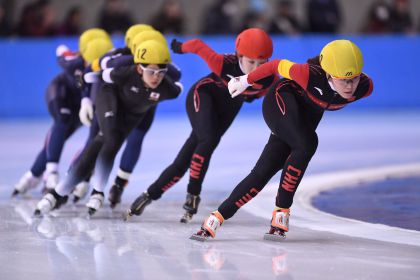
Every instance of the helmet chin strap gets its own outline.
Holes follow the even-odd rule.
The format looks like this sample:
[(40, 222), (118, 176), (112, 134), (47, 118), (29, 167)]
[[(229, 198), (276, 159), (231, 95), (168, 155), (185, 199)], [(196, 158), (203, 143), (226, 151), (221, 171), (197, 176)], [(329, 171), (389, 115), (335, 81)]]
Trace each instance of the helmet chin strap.
[(337, 91), (334, 86), (334, 85), (331, 80), (328, 80), (328, 82), (331, 88), (332, 89), (337, 92)]
[(239, 66), (241, 70), (243, 73), (244, 74), (248, 74), (246, 73), (245, 72), (245, 71), (242, 64), (241, 59), (241, 57), (238, 57)]
[(329, 85), (331, 89), (338, 93), (332, 81), (332, 76), (328, 74), (327, 73), (327, 78)]

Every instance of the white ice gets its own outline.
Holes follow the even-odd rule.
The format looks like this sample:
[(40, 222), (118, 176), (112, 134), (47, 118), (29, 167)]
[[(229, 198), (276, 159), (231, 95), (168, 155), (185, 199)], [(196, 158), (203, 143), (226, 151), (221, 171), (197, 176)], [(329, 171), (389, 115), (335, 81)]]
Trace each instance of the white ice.
[[(40, 197), (39, 190), (34, 190), (29, 197), (10, 200), (13, 185), (30, 166), (42, 145), (50, 121), (0, 121), (0, 262), (0, 279), (225, 279), (418, 279), (420, 272), (420, 244), (415, 244), (419, 232), (413, 232), (414, 242), (397, 242), (393, 239), (395, 228), (366, 225), (372, 232), (364, 231), (365, 224), (346, 220), (316, 212), (309, 204), (310, 200), (301, 200), (322, 176), (325, 184), (332, 184), (324, 174), (338, 174), (353, 176), (355, 170), (378, 170), (392, 166), (396, 168), (409, 165), (420, 164), (420, 112), (379, 111), (367, 112), (344, 111), (325, 113), (318, 131), (320, 144), (297, 193), (296, 206), (290, 221), (291, 230), (283, 243), (265, 241), (261, 238), (268, 228), (280, 174), (275, 175), (267, 188), (221, 227), (216, 239), (203, 243), (192, 241), (187, 238), (198, 229), (203, 219), (223, 201), (240, 180), (246, 176), (257, 160), (269, 136), (269, 131), (260, 115), (241, 114), (224, 137), (214, 155), (203, 187), (202, 202), (199, 212), (189, 225), (179, 224), (186, 187), (186, 177), (165, 194), (161, 200), (152, 203), (141, 217), (135, 217), (127, 223), (122, 222), (121, 215), (138, 194), (147, 188), (173, 159), (189, 133), (189, 124), (186, 116), (171, 117), (158, 115), (144, 143), (141, 158), (123, 198), (123, 205), (113, 212), (107, 205), (90, 220), (85, 219), (87, 211), (82, 204), (75, 206), (70, 204), (42, 219), (32, 219), (35, 204)], [(87, 129), (81, 129), (66, 145), (60, 168), (62, 177), (76, 150), (82, 147)], [(354, 225), (353, 232), (340, 232), (340, 227)]]

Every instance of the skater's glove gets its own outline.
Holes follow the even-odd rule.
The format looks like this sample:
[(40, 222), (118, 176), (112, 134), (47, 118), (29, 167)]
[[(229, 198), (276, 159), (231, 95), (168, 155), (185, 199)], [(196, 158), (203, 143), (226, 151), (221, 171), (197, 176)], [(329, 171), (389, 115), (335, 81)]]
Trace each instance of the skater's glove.
[(56, 48), (56, 56), (59, 57), (70, 51), (70, 50), (66, 45), (62, 44), (60, 45)]
[(81, 71), (76, 71), (74, 75), (76, 86), (78, 89), (82, 89), (85, 85), (85, 82), (83, 76), (83, 72)]
[(86, 83), (95, 83), (100, 81), (101, 77), (101, 72), (99, 71), (95, 72), (89, 72), (85, 74), (84, 73), (83, 80)]
[(94, 112), (93, 111), (93, 107), (91, 99), (88, 97), (83, 97), (81, 101), (81, 107), (79, 113), (79, 117), (82, 124), (86, 126), (91, 126), (92, 121)]
[(247, 79), (248, 77), (248, 75), (245, 75), (237, 77), (232, 77), (228, 84), (228, 89), (232, 98), (236, 97), (237, 96), (246, 90), (252, 84), (249, 84)]
[(252, 94), (254, 95), (243, 95), (244, 101), (248, 103), (250, 103), (259, 98), (260, 97), (256, 94)]
[(180, 89), (180, 92), (182, 92), (184, 87), (183, 88), (183, 84), (179, 82), (175, 82), (174, 84)]
[(175, 39), (173, 39), (171, 43), (171, 48), (174, 53), (180, 54), (184, 53), (182, 51), (182, 42), (179, 41)]

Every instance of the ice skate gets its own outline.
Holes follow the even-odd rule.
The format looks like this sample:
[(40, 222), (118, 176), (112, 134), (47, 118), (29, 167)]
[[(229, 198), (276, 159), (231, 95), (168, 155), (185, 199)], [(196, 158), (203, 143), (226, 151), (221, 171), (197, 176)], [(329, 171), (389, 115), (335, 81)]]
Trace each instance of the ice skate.
[(99, 192), (94, 189), (91, 194), (90, 198), (86, 205), (88, 208), (88, 213), (90, 217), (94, 215), (97, 211), (103, 204), (104, 200), (104, 194), (103, 192)]
[(278, 241), (283, 241), (286, 237), (286, 232), (288, 231), (289, 227), (289, 219), (290, 213), (289, 209), (280, 208), (276, 208), (273, 212), (270, 229), (269, 228), (269, 232), (264, 235), (264, 239), (266, 240), (275, 241), (280, 242)]
[(124, 186), (121, 186), (116, 183), (114, 183), (111, 188), (110, 190), (108, 199), (110, 203), (110, 206), (112, 209), (116, 207), (116, 205), (120, 203), (121, 201), (121, 197), (123, 193), (124, 189)]
[(49, 173), (45, 179), (45, 183), (42, 193), (45, 194), (49, 192), (54, 189), (58, 185), (59, 181), (59, 174), (56, 172), (51, 172), (50, 175)]
[(78, 183), (73, 191), (73, 203), (77, 203), (77, 202), (85, 197), (89, 189), (89, 182), (85, 181), (81, 181), (83, 182)]
[(16, 185), (15, 184), (14, 190), (12, 194), (13, 197), (19, 194), (23, 194), (27, 192), (30, 189), (36, 188), (40, 182), (40, 178), (34, 176), (31, 171), (29, 171), (24, 174)]
[(58, 194), (53, 190), (52, 192), (46, 194), (38, 203), (36, 209), (34, 213), (34, 216), (38, 216), (49, 213), (51, 211), (55, 209), (57, 209), (67, 202), (68, 196), (61, 196)]
[(196, 214), (198, 209), (198, 206), (201, 200), (199, 195), (193, 195), (188, 193), (186, 197), (186, 201), (182, 208), (186, 210), (186, 211), (180, 221), (182, 223), (187, 223), (191, 221), (194, 214)]
[(190, 239), (203, 242), (207, 240), (210, 237), (214, 238), (217, 230), (223, 223), (224, 219), (221, 214), (217, 211), (215, 211), (204, 221), (199, 231), (191, 236)]
[(147, 192), (148, 191), (145, 191), (135, 200), (127, 211), (124, 217), (124, 221), (127, 221), (131, 216), (136, 215), (138, 216), (141, 215), (147, 205), (149, 205), (152, 201), (152, 200)]

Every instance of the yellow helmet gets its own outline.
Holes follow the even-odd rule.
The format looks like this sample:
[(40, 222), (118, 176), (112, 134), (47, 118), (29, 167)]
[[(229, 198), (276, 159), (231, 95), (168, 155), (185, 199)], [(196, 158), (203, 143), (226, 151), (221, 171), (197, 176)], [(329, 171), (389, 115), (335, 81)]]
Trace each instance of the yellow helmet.
[(335, 40), (325, 45), (320, 54), (320, 64), (324, 71), (332, 76), (336, 78), (345, 79), (349, 79), (361, 74), (364, 62), (362, 54), (360, 49), (352, 42), (348, 40)]
[(105, 30), (98, 28), (92, 28), (83, 32), (79, 38), (79, 50), (82, 54), (84, 51), (89, 41), (90, 41), (97, 38), (104, 38), (110, 40), (110, 36), (109, 35)]
[(83, 59), (89, 63), (91, 63), (102, 56), (114, 47), (111, 40), (102, 38), (96, 38), (98, 39), (94, 39), (89, 42), (88, 42), (87, 46), (85, 50), (82, 54)]
[(169, 50), (167, 46), (157, 41), (152, 40), (148, 40), (140, 44), (137, 48), (134, 55), (134, 63), (151, 64), (167, 64), (171, 61), (170, 56)]
[(134, 37), (139, 33), (143, 31), (151, 30), (155, 30), (154, 29), (152, 26), (145, 24), (135, 24), (137, 25), (133, 25), (126, 31), (125, 36), (125, 43), (127, 47), (131, 49), (131, 42)]
[(154, 30), (146, 30), (148, 31), (143, 31), (137, 34), (131, 42), (131, 50), (134, 55), (136, 49), (141, 43), (149, 40), (153, 40), (162, 43), (163, 45), (167, 45), (167, 42), (165, 38), (161, 32)]

